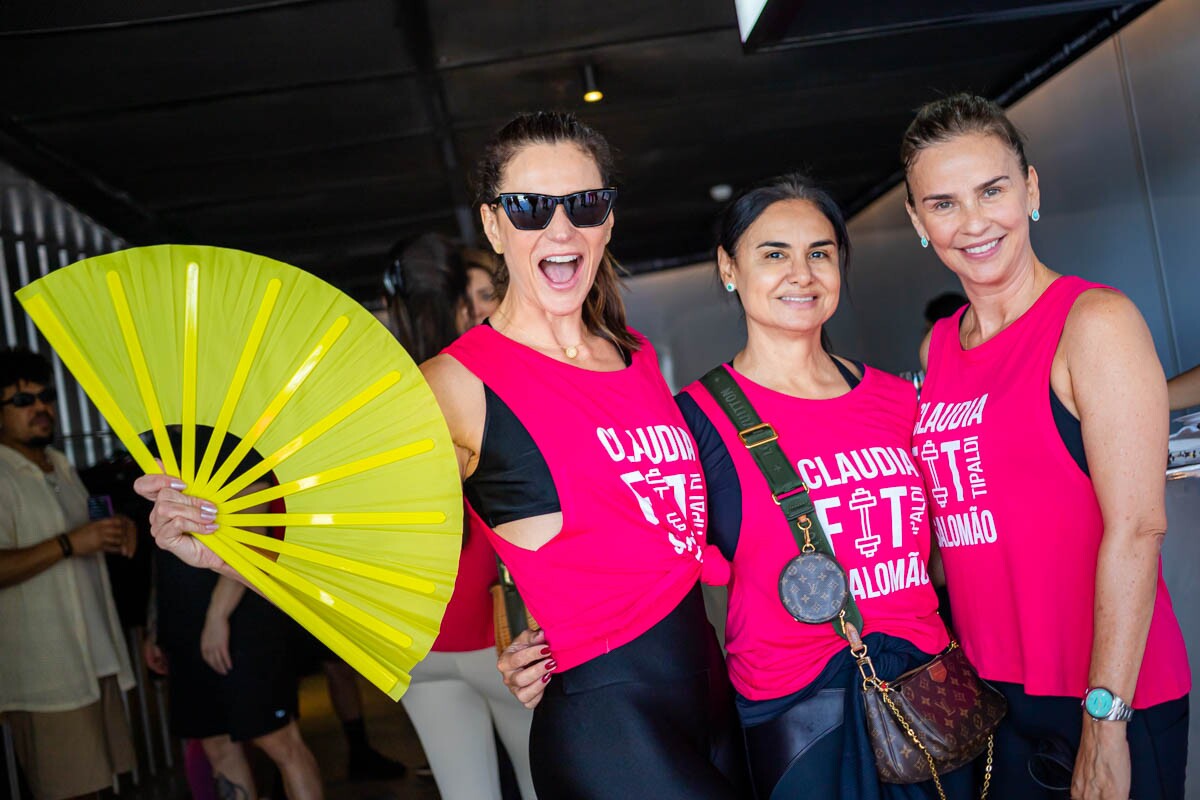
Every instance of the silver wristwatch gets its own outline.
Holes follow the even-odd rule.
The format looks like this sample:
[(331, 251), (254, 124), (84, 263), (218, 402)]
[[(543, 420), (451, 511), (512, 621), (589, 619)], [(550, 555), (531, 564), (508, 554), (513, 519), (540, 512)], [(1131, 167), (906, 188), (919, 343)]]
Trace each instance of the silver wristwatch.
[(1106, 688), (1095, 687), (1088, 689), (1081, 703), (1086, 712), (1094, 719), (1100, 721), (1129, 721), (1133, 715), (1133, 709), (1123, 700)]

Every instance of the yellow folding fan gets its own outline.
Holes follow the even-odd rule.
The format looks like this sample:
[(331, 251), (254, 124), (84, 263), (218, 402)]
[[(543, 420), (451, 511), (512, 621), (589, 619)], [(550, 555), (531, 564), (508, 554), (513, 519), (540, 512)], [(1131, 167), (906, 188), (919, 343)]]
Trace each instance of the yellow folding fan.
[[(17, 292), (18, 299), (145, 472), (172, 474), (188, 485), (186, 492), (217, 504), (216, 533), (197, 537), (270, 599), (395, 700), (406, 691), (410, 669), (429, 652), (453, 587), (460, 550), (462, 502), (454, 449), (432, 393), (406, 352), (374, 317), (350, 298), (308, 273), (269, 259), (234, 250), (193, 246), (159, 246), (133, 249), (85, 260), (54, 272)], [(282, 497), (286, 513), (249, 514), (244, 511)], [(238, 495), (270, 472), (279, 482), (271, 488)], [(259, 464), (233, 477), (251, 448), (264, 458)], [(282, 540), (245, 530), (257, 526), (284, 526)], [(218, 457), (227, 434), (241, 440), (227, 458)], [(198, 446), (197, 426), (212, 428), (207, 447)], [(153, 441), (162, 461), (161, 469), (139, 434)]]

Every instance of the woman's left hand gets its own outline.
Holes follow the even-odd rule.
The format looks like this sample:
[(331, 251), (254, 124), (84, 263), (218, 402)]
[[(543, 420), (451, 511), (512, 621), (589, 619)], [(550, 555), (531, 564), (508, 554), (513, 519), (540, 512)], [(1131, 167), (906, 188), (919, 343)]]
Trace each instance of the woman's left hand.
[(1070, 797), (1074, 800), (1126, 800), (1130, 799), (1131, 777), (1131, 764), (1125, 722), (1097, 721), (1083, 711), (1083, 726), (1080, 747), (1076, 757)]

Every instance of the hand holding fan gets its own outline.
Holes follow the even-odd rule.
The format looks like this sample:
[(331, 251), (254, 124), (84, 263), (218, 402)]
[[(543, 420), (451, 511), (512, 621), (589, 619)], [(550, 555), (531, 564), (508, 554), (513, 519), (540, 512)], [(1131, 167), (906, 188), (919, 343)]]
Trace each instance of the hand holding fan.
[[(162, 246), (133, 249), (86, 260), (56, 271), (17, 292), (18, 299), (145, 472), (175, 475), (187, 485), (186, 493), (216, 504), (218, 531), (198, 538), (248, 581), (395, 700), (407, 689), (409, 671), (429, 651), (453, 587), (460, 548), (462, 502), (455, 453), (435, 399), (410, 358), (385, 328), (359, 304), (308, 273), (256, 255), (210, 247)], [(281, 498), (287, 509), (281, 513), (250, 514), (245, 510)], [(282, 540), (248, 531), (254, 526), (286, 526)], [(235, 470), (253, 448), (262, 462), (234, 477)], [(278, 485), (238, 495), (272, 472)], [(161, 469), (139, 434), (151, 438), (162, 461)], [(237, 443), (225, 458), (218, 455), (229, 436)], [(196, 435), (201, 426), (211, 428), (211, 437)]]

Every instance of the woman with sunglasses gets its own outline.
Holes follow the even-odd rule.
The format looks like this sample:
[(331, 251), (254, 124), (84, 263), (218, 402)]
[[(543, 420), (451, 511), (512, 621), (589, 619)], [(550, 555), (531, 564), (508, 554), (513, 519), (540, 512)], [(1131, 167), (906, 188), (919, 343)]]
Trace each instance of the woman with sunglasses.
[(505, 663), (507, 680), (525, 688), (522, 701), (545, 689), (534, 716), (529, 749), (539, 798), (641, 797), (737, 798), (738, 752), (731, 729), (732, 709), (715, 636), (706, 619), (697, 583), (705, 525), (703, 481), (694, 446), (665, 385), (649, 342), (626, 328), (615, 262), (606, 249), (614, 223), (611, 154), (605, 139), (569, 114), (540, 113), (520, 116), (503, 128), (485, 149), (475, 175), (484, 232), (505, 263), (496, 278), (503, 297), (489, 324), (471, 329), (424, 369), (444, 407), (464, 468), (466, 496), (512, 575), (541, 631), (518, 639)]
[[(735, 390), (696, 381), (677, 396), (679, 405), (697, 441), (708, 484), (710, 546), (705, 552), (704, 582), (730, 586), (726, 633), (727, 665), (737, 696), (755, 793), (759, 800), (811, 797), (865, 800), (938, 797), (933, 781), (912, 785), (882, 784), (867, 734), (860, 673), (848, 642), (829, 621), (813, 624), (797, 621), (783, 601), (784, 572), (802, 552), (789, 499), (809, 497), (862, 618), (862, 634), (877, 675), (886, 681), (927, 662), (950, 643), (928, 575), (930, 536), (922, 478), (910, 452), (917, 397), (910, 383), (829, 352), (823, 327), (837, 309), (851, 248), (843, 215), (829, 194), (799, 174), (772, 178), (739, 194), (718, 219), (717, 265), (723, 288), (740, 300), (747, 326), (746, 346), (713, 376)], [(755, 435), (749, 420), (731, 418), (717, 395), (736, 398), (738, 389), (767, 428)], [(939, 777), (947, 798), (972, 796), (973, 771), (966, 767)], [(768, 479), (758, 462), (775, 446), (786, 463), (782, 470), (806, 488), (783, 487), (776, 472)]]
[[(637, 797), (719, 800), (742, 797), (743, 766), (732, 703), (716, 637), (707, 620), (698, 584), (706, 524), (704, 481), (695, 446), (645, 339), (627, 328), (615, 262), (606, 249), (614, 225), (611, 151), (604, 138), (568, 113), (521, 114), (498, 132), (484, 150), (475, 178), (486, 238), (505, 262), (496, 279), (503, 298), (488, 324), (474, 327), (422, 367), (447, 419), (471, 509), (511, 573), (540, 631), (518, 637), (501, 665), (511, 689), (532, 708), (540, 690), (529, 743), (535, 788), (540, 799)], [(188, 559), (213, 561), (185, 531), (205, 530), (199, 509), (158, 475), (140, 479), (145, 494), (160, 493), (152, 521), (158, 543)]]
[[(1110, 288), (1054, 272), (1039, 260), (1031, 246), (1030, 227), (1041, 217), (1038, 172), (1027, 162), (1021, 136), (999, 107), (983, 98), (960, 94), (921, 108), (902, 140), (908, 211), (918, 236), (960, 279), (970, 304), (934, 327), (914, 439), (932, 496), (930, 506), (960, 641), (982, 677), (995, 683), (1009, 701), (1009, 713), (997, 731), (995, 789), (998, 797), (1052, 798), (1069, 789), (1071, 798), (1182, 798), (1191, 679), (1184, 644), (1161, 573), (1160, 549), (1166, 528), (1163, 473), (1168, 431), (1167, 390), (1150, 332), (1132, 301)], [(1075, 761), (1056, 790), (1042, 787), (1053, 741), (1065, 742)]]

